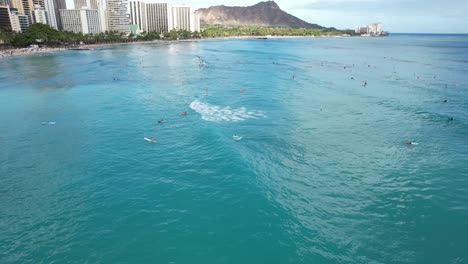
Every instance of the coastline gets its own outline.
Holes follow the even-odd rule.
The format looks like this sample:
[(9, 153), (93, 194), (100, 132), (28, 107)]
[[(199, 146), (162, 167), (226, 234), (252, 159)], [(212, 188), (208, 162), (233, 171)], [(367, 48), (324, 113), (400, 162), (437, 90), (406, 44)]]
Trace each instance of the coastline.
[[(73, 48), (86, 49), (96, 49), (102, 47), (118, 45), (130, 45), (137, 44), (162, 43), (185, 42), (199, 41), (216, 40), (243, 39), (257, 39), (261, 38), (276, 39), (306, 38), (347, 38), (353, 36), (343, 36), (338, 35), (334, 36), (234, 36), (224, 37), (202, 38), (185, 39), (175, 40), (151, 40), (145, 41), (123, 42), (106, 43), (92, 44), (83, 44)], [(14, 48), (10, 49), (0, 50), (0, 59), (5, 58), (17, 57), (24, 56), (37, 55), (62, 51), (66, 51), (72, 49), (71, 47), (41, 47), (39, 48)]]

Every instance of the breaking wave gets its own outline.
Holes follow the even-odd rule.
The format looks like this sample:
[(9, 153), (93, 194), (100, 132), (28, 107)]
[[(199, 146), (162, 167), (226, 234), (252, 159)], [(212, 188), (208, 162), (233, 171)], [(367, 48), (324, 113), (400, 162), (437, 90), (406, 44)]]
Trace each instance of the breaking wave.
[(190, 104), (190, 108), (200, 114), (203, 120), (214, 122), (236, 122), (243, 121), (247, 119), (258, 119), (266, 116), (260, 111), (248, 111), (245, 107), (237, 108), (232, 108), (228, 106), (223, 107), (221, 106), (213, 105), (196, 100)]

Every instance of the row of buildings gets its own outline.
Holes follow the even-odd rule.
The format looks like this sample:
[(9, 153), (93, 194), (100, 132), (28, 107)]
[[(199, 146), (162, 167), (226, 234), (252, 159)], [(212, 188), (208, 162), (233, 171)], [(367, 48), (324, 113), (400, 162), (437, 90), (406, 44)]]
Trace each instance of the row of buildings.
[(367, 26), (360, 26), (356, 27), (355, 32), (355, 33), (359, 34), (363, 36), (382, 36), (386, 34), (383, 30), (381, 22), (377, 22), (375, 23), (370, 24)]
[(137, 26), (137, 30), (141, 32), (168, 32), (174, 29), (185, 30), (193, 32), (200, 32), (200, 19), (199, 15), (192, 7), (179, 5), (173, 5), (166, 3), (147, 3), (140, 1), (130, 1), (130, 14), (131, 24)]
[(127, 34), (131, 33), (136, 34), (143, 32), (168, 32), (174, 29), (200, 32), (200, 18), (198, 14), (192, 7), (180, 5), (172, 5), (168, 3), (146, 3), (142, 1), (114, 0), (74, 0), (74, 9), (67, 9), (66, 0), (0, 0), (0, 30), (9, 31), (24, 32), (29, 25), (35, 23), (47, 24), (58, 30), (87, 34), (95, 34), (107, 31), (114, 31)]

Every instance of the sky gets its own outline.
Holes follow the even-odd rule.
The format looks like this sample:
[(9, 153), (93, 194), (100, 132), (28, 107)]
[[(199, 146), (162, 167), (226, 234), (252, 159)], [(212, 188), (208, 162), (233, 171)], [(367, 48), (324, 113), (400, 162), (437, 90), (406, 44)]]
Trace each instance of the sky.
[[(281, 9), (308, 22), (328, 27), (334, 27), (339, 29), (354, 28), (360, 25), (366, 25), (375, 22), (382, 22), (384, 30), (395, 33), (468, 33), (468, 0), (351, 0), (275, 0)], [(164, 1), (152, 0), (142, 0), (146, 2), (167, 2), (177, 4), (184, 4), (199, 8), (216, 5), (239, 6), (247, 6), (255, 4), (261, 0), (168, 0)], [(74, 0), (67, 0), (67, 5), (72, 3)]]

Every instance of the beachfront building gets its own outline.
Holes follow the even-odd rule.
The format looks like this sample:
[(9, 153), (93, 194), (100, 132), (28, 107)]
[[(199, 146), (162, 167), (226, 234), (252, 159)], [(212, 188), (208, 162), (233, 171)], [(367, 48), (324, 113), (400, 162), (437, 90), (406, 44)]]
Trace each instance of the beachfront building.
[(98, 0), (98, 6), (99, 18), (102, 32), (106, 32), (108, 29), (107, 9), (106, 4), (106, 0)]
[(58, 29), (56, 14), (55, 9), (55, 4), (53, 0), (44, 0), (44, 5), (47, 16), (48, 23), (52, 28), (57, 29)]
[(63, 9), (67, 9), (66, 2), (66, 0), (52, 0), (54, 5), (54, 10), (57, 27), (58, 30), (62, 30), (62, 26), (60, 14), (59, 10)]
[(68, 31), (76, 33), (91, 34), (97, 34), (102, 32), (99, 19), (99, 14), (98, 10), (92, 9), (67, 9), (63, 10), (60, 10), (60, 14), (63, 28), (64, 31)]
[(366, 36), (380, 36), (385, 34), (382, 28), (382, 23), (380, 22), (376, 22), (364, 27), (359, 26), (357, 27), (356, 28), (355, 33), (357, 33)]
[(29, 26), (29, 23), (28, 16), (21, 14), (20, 14), (16, 8), (10, 8), (10, 17), (12, 28), (13, 31), (18, 32), (22, 32), (24, 33)]
[(11, 32), (12, 31), (12, 27), (10, 17), (10, 7), (6, 5), (4, 6), (0, 6), (0, 30), (3, 31)]
[(378, 22), (374, 23), (373, 23), (369, 25), (368, 26), (368, 30), (367, 34), (372, 35), (381, 35), (383, 32), (382, 27), (382, 23)]
[(196, 31), (200, 31), (200, 19), (199, 15), (192, 7), (179, 5), (171, 5), (167, 3), (146, 3), (146, 13), (148, 29), (148, 32), (168, 32), (174, 29), (179, 30), (185, 30), (193, 32)]
[(22, 32), (20, 22), (18, 15), (17, 9), (11, 8), (10, 9), (10, 22), (12, 31), (17, 32)]
[(0, 6), (0, 30), (2, 31), (13, 32), (11, 31), (18, 32), (25, 32), (29, 24), (28, 19), (29, 21), (28, 16), (20, 14), (16, 8), (13, 8), (8, 5), (4, 6)]
[(141, 32), (144, 32), (148, 31), (147, 21), (146, 14), (146, 6), (145, 2), (139, 1), (131, 1), (129, 2), (130, 8), (130, 23), (131, 25), (135, 25), (137, 26), (136, 31), (137, 34)]
[(99, 17), (101, 29), (102, 32), (105, 32), (107, 29), (106, 7), (106, 5), (105, 0), (74, 0), (74, 3), (75, 9), (80, 9), (84, 8), (98, 10)]
[(130, 23), (129, 19), (127, 15), (127, 0), (107, 0), (107, 15), (108, 31), (115, 31), (128, 34), (130, 31)]
[(172, 12), (172, 5), (165, 3), (146, 3), (146, 10), (147, 24), (148, 32), (168, 32), (174, 29), (173, 24), (172, 17), (173, 19)]
[(49, 24), (48, 20), (48, 16), (46, 11), (45, 8), (40, 6), (41, 5), (36, 5), (32, 11), (31, 13), (32, 15), (32, 19), (33, 23), (36, 23)]
[(11, 0), (11, 2), (14, 8), (16, 8), (20, 14), (27, 15), (29, 24), (33, 23), (32, 22), (31, 11), (32, 11), (34, 7), (33, 8), (34, 5), (32, 0)]
[(24, 31), (25, 33), (30, 24), (29, 23), (29, 19), (27, 15), (21, 14), (17, 11), (14, 11), (14, 16), (15, 16), (19, 23), (20, 28), (20, 32), (24, 33)]
[[(172, 14), (173, 28), (179, 30), (185, 30), (193, 32), (195, 31), (199, 31), (200, 29), (195, 28), (195, 24), (196, 24), (195, 20), (196, 14), (194, 9), (188, 6), (173, 6), (172, 9)], [(198, 27), (199, 25), (199, 17), (198, 19)]]
[(361, 26), (357, 26), (355, 30), (355, 33), (362, 34), (367, 34), (368, 29), (367, 26), (363, 27)]

